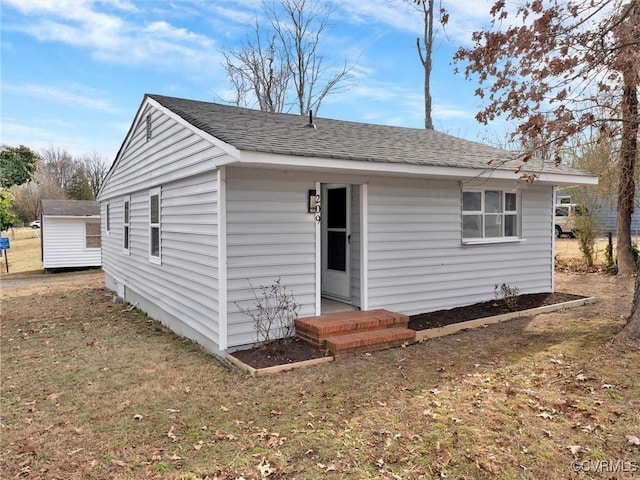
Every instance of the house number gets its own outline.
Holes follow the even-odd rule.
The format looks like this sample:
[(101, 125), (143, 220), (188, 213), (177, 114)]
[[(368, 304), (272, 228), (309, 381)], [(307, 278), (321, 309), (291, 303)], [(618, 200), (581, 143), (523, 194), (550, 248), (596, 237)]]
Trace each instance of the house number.
[(315, 219), (317, 223), (321, 223), (321, 198), (320, 194), (316, 194), (315, 213)]

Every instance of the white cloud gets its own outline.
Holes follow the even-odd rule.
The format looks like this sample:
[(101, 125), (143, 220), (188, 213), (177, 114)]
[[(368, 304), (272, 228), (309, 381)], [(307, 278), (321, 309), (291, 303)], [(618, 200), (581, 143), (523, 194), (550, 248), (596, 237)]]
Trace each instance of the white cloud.
[(90, 109), (113, 113), (117, 111), (115, 107), (107, 100), (104, 100), (99, 92), (87, 88), (79, 85), (71, 86), (77, 88), (78, 91), (84, 91), (84, 94), (73, 91), (68, 88), (65, 89), (49, 85), (30, 84), (20, 85), (3, 84), (2, 88), (7, 92), (17, 93), (53, 102), (77, 106)]
[(19, 0), (7, 0), (5, 2), (29, 18), (7, 27), (30, 35), (41, 41), (61, 42), (88, 50), (94, 59), (114, 64), (125, 65), (149, 65), (167, 69), (182, 69), (197, 75), (210, 74), (212, 64), (219, 63), (220, 57), (213, 38), (173, 25), (166, 21), (148, 21), (146, 15), (129, 2), (120, 1), (106, 5), (133, 13), (122, 17), (96, 10), (105, 5), (80, 0), (48, 2), (26, 2)]

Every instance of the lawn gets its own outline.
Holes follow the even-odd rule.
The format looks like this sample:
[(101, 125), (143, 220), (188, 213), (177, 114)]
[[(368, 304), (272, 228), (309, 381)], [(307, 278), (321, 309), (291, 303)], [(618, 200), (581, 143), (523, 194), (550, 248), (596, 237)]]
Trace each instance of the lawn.
[[(2, 368), (0, 478), (135, 479), (372, 478), (406, 479), (421, 478), (492, 479), (639, 478), (640, 447), (629, 445), (626, 436), (640, 436), (640, 347), (609, 342), (622, 325), (631, 300), (632, 281), (596, 273), (557, 273), (558, 290), (602, 298), (594, 305), (525, 318), (401, 348), (365, 355), (314, 368), (255, 378), (231, 369), (190, 342), (177, 337), (135, 309), (113, 302), (99, 272), (42, 276), (47, 282), (25, 281), (21, 275), (3, 277), (0, 347)], [(603, 469), (617, 461), (617, 473)]]
[[(23, 228), (16, 228), (6, 232), (2, 232), (2, 236), (10, 238), (10, 248), (7, 252), (7, 257), (9, 268), (9, 273), (43, 273), (43, 268), (41, 259), (40, 244), (40, 229), (33, 229), (28, 226)], [(5, 257), (0, 258), (2, 265), (0, 265), (0, 274), (7, 274)]]

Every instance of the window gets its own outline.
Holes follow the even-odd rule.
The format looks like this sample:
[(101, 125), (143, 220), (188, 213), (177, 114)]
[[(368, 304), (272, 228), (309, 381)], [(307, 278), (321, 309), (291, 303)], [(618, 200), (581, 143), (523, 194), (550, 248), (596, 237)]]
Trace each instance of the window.
[(110, 230), (110, 205), (108, 202), (106, 205), (106, 233), (109, 234)]
[(149, 198), (149, 257), (151, 261), (159, 262), (160, 260), (161, 244), (160, 229), (161, 208), (160, 201), (160, 188), (155, 188), (150, 191)]
[(518, 198), (516, 192), (507, 192), (496, 190), (484, 190), (482, 191), (463, 191), (463, 239), (490, 239), (518, 237)]
[(128, 199), (124, 201), (123, 212), (123, 248), (125, 253), (128, 254), (130, 253), (130, 202)]
[(101, 242), (100, 223), (93, 222), (85, 224), (85, 248), (101, 248)]

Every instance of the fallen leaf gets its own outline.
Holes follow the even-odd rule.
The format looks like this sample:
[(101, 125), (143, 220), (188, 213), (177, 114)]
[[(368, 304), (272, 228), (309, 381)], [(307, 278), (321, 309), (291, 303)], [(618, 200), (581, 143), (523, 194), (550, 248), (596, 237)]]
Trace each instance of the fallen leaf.
[(261, 477), (265, 478), (273, 474), (273, 470), (268, 462), (267, 462), (264, 458), (258, 466), (258, 469), (260, 473)]
[(169, 430), (167, 434), (167, 437), (171, 438), (174, 442), (177, 441), (177, 438), (174, 432), (175, 426), (172, 425)]
[(192, 447), (198, 451), (202, 449), (203, 445), (204, 445), (202, 441), (200, 441)]
[(143, 419), (143, 415), (139, 414), (136, 414), (133, 416), (134, 420), (138, 420), (138, 421)]
[(553, 419), (554, 417), (554, 416), (547, 412), (542, 412), (538, 414), (535, 416), (540, 417), (546, 419)]
[(221, 410), (225, 412), (228, 412), (229, 410), (229, 408), (223, 405), (220, 407), (220, 411)]
[(627, 440), (627, 444), (629, 445), (636, 446), (640, 446), (640, 438), (634, 435), (626, 435), (625, 438)]
[(167, 408), (166, 411), (170, 413), (177, 413), (181, 411), (179, 409)]
[(124, 462), (120, 460), (112, 460), (111, 463), (118, 466), (125, 468), (129, 468), (129, 466)]
[(603, 389), (611, 389), (612, 387), (612, 385), (608, 384), (604, 384), (600, 387)]
[(582, 451), (582, 447), (578, 445), (570, 445), (566, 447), (571, 453), (573, 455), (575, 455)]
[(586, 381), (587, 379), (587, 377), (586, 376), (582, 374), (577, 374), (575, 378), (579, 381)]

